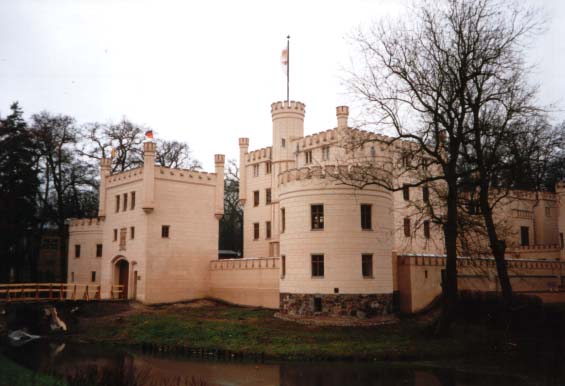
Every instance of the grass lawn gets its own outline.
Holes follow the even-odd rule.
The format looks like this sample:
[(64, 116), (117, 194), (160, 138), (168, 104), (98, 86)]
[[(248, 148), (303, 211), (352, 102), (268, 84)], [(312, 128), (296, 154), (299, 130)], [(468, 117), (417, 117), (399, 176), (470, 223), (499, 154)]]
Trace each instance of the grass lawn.
[(177, 345), (195, 348), (217, 349), (251, 353), (264, 353), (268, 359), (318, 359), (425, 360), (471, 356), (475, 354), (492, 352), (504, 345), (500, 337), (478, 326), (455, 325), (450, 337), (439, 339), (430, 337), (428, 323), (409, 319), (401, 320), (398, 324), (369, 327), (318, 327), (301, 325), (275, 318), (273, 310), (255, 309), (224, 305), (211, 305), (200, 307), (149, 307), (120, 315), (91, 320), (78, 336), (84, 340), (122, 344), (153, 343), (167, 345)]

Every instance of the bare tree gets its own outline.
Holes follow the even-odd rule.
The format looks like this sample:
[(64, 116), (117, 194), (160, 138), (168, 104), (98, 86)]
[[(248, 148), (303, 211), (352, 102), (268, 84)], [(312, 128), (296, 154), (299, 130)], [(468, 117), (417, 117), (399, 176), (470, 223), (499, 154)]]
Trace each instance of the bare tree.
[(157, 140), (157, 146), (156, 163), (162, 166), (170, 168), (181, 168), (193, 170), (198, 170), (202, 168), (202, 166), (198, 160), (192, 158), (192, 153), (188, 144), (184, 142), (164, 140)]
[(234, 250), (243, 253), (243, 209), (239, 200), (239, 169), (235, 160), (228, 160), (225, 173), (224, 186), (224, 215), (220, 221), (220, 236), (219, 241), (221, 249)]
[[(393, 191), (406, 187), (432, 186), (440, 200), (416, 208), (442, 226), (447, 260), (444, 287), (444, 307), (438, 326), (438, 332), (445, 332), (451, 321), (457, 300), (457, 269), (456, 262), (461, 220), (462, 182), (480, 172), (482, 165), (476, 157), (470, 162), (469, 151), (476, 143), (492, 136), (494, 127), (487, 129), (485, 124), (492, 115), (499, 112), (492, 107), (498, 97), (495, 92), (505, 92), (502, 104), (512, 98), (514, 109), (519, 100), (528, 100), (531, 91), (524, 87), (523, 80), (516, 72), (522, 69), (519, 59), (521, 39), (534, 30), (538, 24), (532, 13), (495, 0), (446, 0), (439, 2), (425, 1), (415, 4), (411, 12), (415, 19), (409, 24), (402, 21), (376, 24), (370, 31), (359, 33), (355, 40), (364, 59), (362, 68), (352, 70), (350, 83), (354, 92), (366, 108), (366, 127), (391, 133), (391, 137), (377, 136), (362, 139), (384, 144), (393, 154), (392, 163), (382, 162), (377, 168), (378, 161), (349, 169), (345, 178), (361, 187), (365, 184), (376, 184)], [(489, 191), (481, 193), (489, 199)], [(475, 153), (483, 151), (475, 148)]]

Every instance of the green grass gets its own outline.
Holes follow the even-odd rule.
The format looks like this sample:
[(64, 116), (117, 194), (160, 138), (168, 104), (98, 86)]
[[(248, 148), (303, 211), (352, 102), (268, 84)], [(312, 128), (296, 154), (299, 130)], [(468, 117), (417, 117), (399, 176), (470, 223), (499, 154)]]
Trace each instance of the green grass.
[(65, 382), (47, 375), (40, 374), (19, 365), (0, 354), (0, 386), (57, 386), (66, 385)]
[(439, 339), (431, 337), (426, 324), (412, 320), (402, 320), (399, 324), (370, 327), (311, 327), (280, 320), (273, 317), (273, 311), (220, 305), (219, 306), (179, 310), (162, 310), (158, 312), (132, 315), (109, 325), (102, 324), (90, 329), (86, 336), (89, 340), (122, 344), (154, 343), (164, 345), (177, 345), (195, 348), (217, 349), (251, 353), (264, 353), (267, 357), (275, 359), (373, 359), (378, 360), (427, 359), (448, 358), (488, 352), (499, 344), (493, 343), (493, 335), (476, 326), (455, 326), (450, 337)]

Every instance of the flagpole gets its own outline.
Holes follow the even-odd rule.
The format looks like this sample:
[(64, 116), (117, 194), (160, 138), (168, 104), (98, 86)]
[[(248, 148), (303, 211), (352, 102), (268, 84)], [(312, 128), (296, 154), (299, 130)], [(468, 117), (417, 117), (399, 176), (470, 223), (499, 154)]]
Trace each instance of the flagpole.
[(290, 56), (289, 43), (290, 37), (291, 36), (287, 35), (287, 104), (289, 101), (289, 78), (290, 60)]

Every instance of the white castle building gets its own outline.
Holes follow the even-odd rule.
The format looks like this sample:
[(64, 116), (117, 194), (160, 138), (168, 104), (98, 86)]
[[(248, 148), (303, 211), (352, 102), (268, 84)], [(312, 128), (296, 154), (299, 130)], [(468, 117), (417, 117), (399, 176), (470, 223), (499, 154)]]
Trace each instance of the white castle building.
[[(426, 200), (429, 193), (426, 188), (410, 189), (393, 193), (375, 185), (360, 189), (343, 184), (330, 176), (346, 160), (396, 162), (405, 143), (387, 145), (376, 136), (354, 152), (343, 145), (348, 137), (369, 134), (348, 127), (348, 106), (336, 107), (337, 127), (320, 133), (304, 136), (305, 105), (297, 101), (272, 103), (272, 147), (249, 151), (249, 138), (240, 138), (240, 199), (244, 209), (244, 259), (218, 260), (218, 221), (223, 213), (223, 155), (215, 155), (216, 173), (205, 173), (160, 167), (154, 164), (155, 143), (145, 142), (144, 167), (110, 175), (110, 160), (101, 160), (100, 215), (95, 219), (72, 219), (70, 225), (68, 276), (70, 281), (99, 283), (103, 299), (117, 295), (147, 303), (159, 303), (210, 297), (238, 304), (278, 308), (283, 313), (296, 314), (376, 315), (391, 312), (399, 306), (402, 311), (413, 312), (426, 306), (440, 291), (441, 271), (445, 263), (440, 230), (424, 219), (416, 231), (409, 203), (415, 200)], [(565, 185), (559, 184), (556, 193), (538, 192), (513, 192), (513, 198), (499, 211), (506, 219), (512, 235), (508, 250), (508, 263), (514, 288), (517, 292), (534, 293), (547, 301), (563, 300), (563, 233), (565, 229)], [(493, 261), (487, 259), (460, 259), (460, 288), (496, 291), (498, 287)]]

